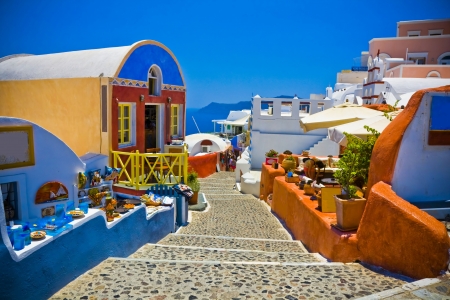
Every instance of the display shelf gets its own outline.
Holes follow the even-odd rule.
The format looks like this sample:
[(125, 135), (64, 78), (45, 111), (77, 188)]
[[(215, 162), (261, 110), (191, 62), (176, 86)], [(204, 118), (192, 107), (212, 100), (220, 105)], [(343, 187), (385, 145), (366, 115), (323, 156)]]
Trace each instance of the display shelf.
[(78, 207), (79, 203), (84, 202), (90, 201), (89, 196), (88, 197), (89, 190), (96, 188), (101, 192), (107, 191), (110, 194), (106, 195), (109, 196), (114, 197), (114, 193), (112, 188), (113, 182), (111, 181), (105, 181), (100, 184), (96, 186), (81, 188), (83, 189), (78, 189), (78, 185), (74, 185), (73, 187), (75, 196), (75, 206)]

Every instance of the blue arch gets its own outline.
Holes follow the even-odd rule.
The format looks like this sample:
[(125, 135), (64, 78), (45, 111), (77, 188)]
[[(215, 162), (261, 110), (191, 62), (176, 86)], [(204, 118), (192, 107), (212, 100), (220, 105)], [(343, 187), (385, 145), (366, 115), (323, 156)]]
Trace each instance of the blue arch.
[(149, 68), (154, 64), (159, 66), (162, 72), (164, 84), (168, 84), (180, 86), (184, 86), (183, 80), (177, 63), (169, 52), (157, 45), (151, 44), (146, 44), (135, 49), (129, 56), (123, 65), (118, 75), (119, 78), (130, 79), (134, 80), (147, 81)]

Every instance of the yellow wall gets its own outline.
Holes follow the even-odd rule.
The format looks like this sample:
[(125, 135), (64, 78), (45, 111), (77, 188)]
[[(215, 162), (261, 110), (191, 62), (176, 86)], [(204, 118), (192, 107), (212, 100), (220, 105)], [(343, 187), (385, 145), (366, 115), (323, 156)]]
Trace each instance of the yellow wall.
[[(101, 133), (101, 84), (108, 85), (108, 78), (75, 78), (69, 79), (24, 80), (20, 81), (0, 81), (0, 115), (21, 118), (31, 121), (43, 127), (65, 142), (76, 154), (80, 156), (88, 152), (109, 154), (109, 133)], [(110, 105), (108, 100), (108, 130), (110, 130)], [(111, 90), (108, 86), (108, 96)]]

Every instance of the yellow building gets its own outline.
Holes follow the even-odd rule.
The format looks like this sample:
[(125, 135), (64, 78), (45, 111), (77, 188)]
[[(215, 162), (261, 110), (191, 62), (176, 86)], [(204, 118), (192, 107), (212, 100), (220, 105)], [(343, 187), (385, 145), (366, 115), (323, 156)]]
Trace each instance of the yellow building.
[(87, 50), (43, 55), (13, 55), (0, 59), (0, 116), (16, 117), (28, 120), (42, 126), (62, 140), (79, 156), (91, 152), (109, 155), (111, 150), (128, 152), (137, 150), (144, 153), (147, 148), (162, 147), (175, 136), (183, 138), (185, 131), (184, 125), (186, 102), (184, 77), (177, 59), (169, 49), (160, 43), (153, 41), (142, 41), (129, 46)]

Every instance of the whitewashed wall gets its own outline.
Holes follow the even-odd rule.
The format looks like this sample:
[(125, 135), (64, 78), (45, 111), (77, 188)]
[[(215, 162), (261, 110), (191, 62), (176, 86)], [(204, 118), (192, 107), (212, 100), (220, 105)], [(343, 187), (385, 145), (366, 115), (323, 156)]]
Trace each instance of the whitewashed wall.
[[(318, 107), (318, 103), (325, 103), (324, 109), (331, 108), (333, 100), (290, 99), (280, 98), (263, 98), (253, 97), (253, 108), (251, 138), (251, 169), (261, 169), (262, 164), (265, 160), (265, 154), (268, 150), (273, 149), (281, 153), (286, 150), (290, 150), (294, 153), (301, 153), (302, 150), (307, 150), (327, 136), (327, 129), (319, 129), (304, 133), (300, 126), (299, 122), (300, 118), (308, 115), (299, 111), (300, 102), (310, 102), (310, 114), (315, 113), (322, 109)], [(269, 115), (266, 111), (261, 110), (261, 101), (266, 101), (273, 102), (273, 114)], [(282, 102), (292, 102), (292, 108), (290, 115), (286, 115), (286, 106), (282, 107)]]
[(446, 200), (450, 200), (450, 190), (449, 186), (450, 180), (450, 146), (428, 146), (428, 131), (430, 119), (430, 108), (433, 95), (434, 96), (444, 95), (448, 98), (448, 95), (435, 93), (426, 93), (411, 123), (405, 131), (399, 151), (392, 181), (392, 188), (399, 196), (412, 203), (417, 202)]
[(56, 202), (44, 204), (34, 204), (36, 193), (39, 188), (45, 183), (52, 181), (57, 181), (62, 183), (67, 187), (69, 194), (69, 200), (58, 202), (56, 203), (65, 203), (70, 200), (75, 200), (73, 189), (73, 185), (77, 183), (77, 173), (85, 171), (85, 165), (75, 153), (63, 142), (58, 138), (43, 128), (35, 124), (25, 120), (16, 118), (0, 117), (0, 126), (23, 125), (33, 125), (35, 165), (10, 169), (0, 170), (0, 183), (17, 182), (19, 195), (19, 218), (24, 221), (41, 217), (41, 209), (50, 206), (54, 206)]

